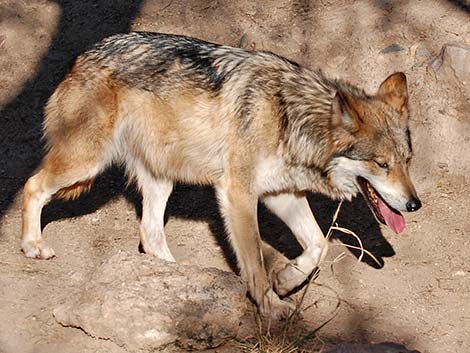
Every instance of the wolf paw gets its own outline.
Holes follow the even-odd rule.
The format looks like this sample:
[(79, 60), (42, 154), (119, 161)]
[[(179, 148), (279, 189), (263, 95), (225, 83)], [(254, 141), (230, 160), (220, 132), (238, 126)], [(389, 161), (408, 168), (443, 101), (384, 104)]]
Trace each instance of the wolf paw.
[(280, 296), (284, 296), (304, 283), (318, 266), (327, 252), (327, 244), (323, 244), (322, 246), (317, 246), (307, 250), (301, 255), (295, 259), (285, 264), (283, 268), (279, 269), (274, 273), (273, 280), (274, 289)]
[(290, 302), (283, 300), (279, 300), (279, 303), (275, 303), (277, 304), (271, 308), (271, 312), (270, 314), (272, 319), (277, 320), (283, 320), (288, 319), (290, 315), (294, 312), (296, 308), (294, 304)]
[(285, 300), (281, 300), (275, 293), (271, 291), (271, 295), (267, 294), (269, 298), (260, 308), (261, 316), (275, 320), (282, 320), (286, 319), (295, 311), (296, 307), (294, 303)]
[(277, 294), (283, 296), (287, 294), (295, 288), (299, 286), (306, 281), (310, 273), (303, 272), (296, 264), (294, 260), (285, 266), (285, 268), (275, 274), (274, 279), (274, 288)]
[(55, 257), (55, 253), (53, 249), (45, 245), (44, 243), (40, 242), (26, 242), (22, 244), (22, 250), (24, 253), (26, 257), (30, 258), (45, 259), (49, 259)]

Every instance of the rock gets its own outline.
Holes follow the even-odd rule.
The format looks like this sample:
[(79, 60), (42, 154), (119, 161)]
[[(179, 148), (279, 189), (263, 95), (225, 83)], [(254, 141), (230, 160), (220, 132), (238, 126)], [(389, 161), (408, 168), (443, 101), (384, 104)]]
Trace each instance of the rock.
[(424, 43), (421, 43), (417, 45), (415, 53), (415, 56), (417, 60), (422, 60), (427, 59), (430, 55), (431, 54), (430, 52)]
[(411, 51), (412, 55), (414, 58), (414, 67), (421, 67), (426, 66), (431, 56), (431, 53), (425, 43), (421, 42), (416, 44), (411, 47)]
[(430, 61), (429, 66), (432, 69), (436, 72), (440, 71), (446, 73), (446, 72), (454, 74), (457, 79), (462, 82), (468, 82), (470, 79), (470, 45), (462, 43), (448, 43), (443, 46), (439, 54)]
[(247, 309), (246, 289), (239, 277), (232, 273), (212, 268), (201, 269), (197, 267), (167, 262), (148, 255), (119, 252), (100, 266), (89, 282), (84, 285), (81, 291), (53, 311), (56, 319), (61, 325), (80, 328), (91, 336), (112, 341), (130, 352), (155, 351), (165, 350), (165, 352), (184, 349), (203, 349), (216, 347), (236, 336), (241, 320)]
[(252, 37), (246, 33), (244, 34), (243, 34), (239, 40), (238, 45), (238, 47), (243, 49), (250, 50), (256, 50), (256, 43), (254, 42)]
[(327, 351), (326, 353), (421, 353), (413, 349), (412, 352), (402, 345), (394, 343), (390, 343), (386, 343), (374, 344), (354, 344), (346, 343), (340, 344)]

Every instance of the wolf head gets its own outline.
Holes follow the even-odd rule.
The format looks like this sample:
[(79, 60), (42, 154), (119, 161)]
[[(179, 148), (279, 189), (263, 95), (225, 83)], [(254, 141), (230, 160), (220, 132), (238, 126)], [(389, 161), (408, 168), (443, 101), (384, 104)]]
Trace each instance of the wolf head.
[(332, 103), (332, 123), (334, 130), (334, 143), (338, 153), (331, 159), (329, 174), (336, 188), (352, 194), (360, 190), (378, 221), (388, 225), (396, 233), (402, 232), (405, 226), (405, 221), (400, 211), (416, 211), (422, 206), (409, 175), (408, 169), (412, 154), (412, 148), (408, 123), (408, 97), (406, 77), (403, 73), (395, 73), (390, 76), (382, 83), (374, 96), (358, 95), (351, 91), (339, 88)]

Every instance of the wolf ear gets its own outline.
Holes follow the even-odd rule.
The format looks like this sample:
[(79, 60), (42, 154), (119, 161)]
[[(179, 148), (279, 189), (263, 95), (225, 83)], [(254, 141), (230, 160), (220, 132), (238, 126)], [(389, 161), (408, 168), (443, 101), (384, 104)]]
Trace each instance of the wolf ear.
[(364, 109), (360, 101), (357, 99), (343, 92), (338, 91), (335, 96), (332, 103), (332, 121), (333, 127), (337, 127), (341, 126), (345, 128), (351, 132), (355, 132), (360, 129), (360, 127), (363, 122), (362, 118)]
[(401, 72), (398, 72), (391, 75), (383, 81), (378, 90), (377, 95), (380, 98), (386, 103), (392, 107), (397, 111), (401, 113), (407, 108), (408, 96), (407, 84), (407, 80), (405, 74)]

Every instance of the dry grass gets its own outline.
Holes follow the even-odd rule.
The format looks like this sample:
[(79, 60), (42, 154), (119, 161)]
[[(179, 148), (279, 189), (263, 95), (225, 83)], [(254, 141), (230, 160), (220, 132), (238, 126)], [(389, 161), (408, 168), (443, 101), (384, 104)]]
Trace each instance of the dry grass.
[[(313, 307), (315, 303), (309, 306), (304, 307), (304, 300), (308, 290), (311, 285), (326, 287), (324, 285), (314, 282), (320, 271), (320, 267), (325, 263), (320, 263), (318, 267), (300, 293), (294, 312), (283, 322), (278, 334), (272, 334), (271, 325), (270, 321), (264, 322), (260, 316), (256, 313), (256, 318), (258, 325), (258, 331), (256, 335), (239, 341), (236, 345), (245, 353), (321, 353), (325, 345), (317, 333), (335, 318), (339, 310), (342, 300), (337, 296), (337, 304), (329, 318), (318, 326), (299, 335), (296, 331), (298, 331), (298, 319), (301, 312), (305, 312)], [(330, 244), (330, 246), (343, 246), (361, 251), (358, 262), (362, 261), (364, 255), (370, 256), (374, 261), (380, 265), (380, 263), (369, 250), (364, 249), (361, 239), (355, 233), (348, 229), (338, 226), (336, 222), (341, 208), (342, 203), (339, 204), (332, 218), (332, 221), (326, 236), (328, 241), (335, 230), (354, 237), (358, 241), (358, 246), (343, 244)], [(332, 273), (334, 274), (334, 265), (340, 261), (345, 257), (345, 252), (341, 252), (336, 258), (332, 260), (330, 265)], [(319, 347), (312, 350), (304, 350), (307, 343), (311, 346)], [(335, 293), (333, 289), (329, 288)]]

